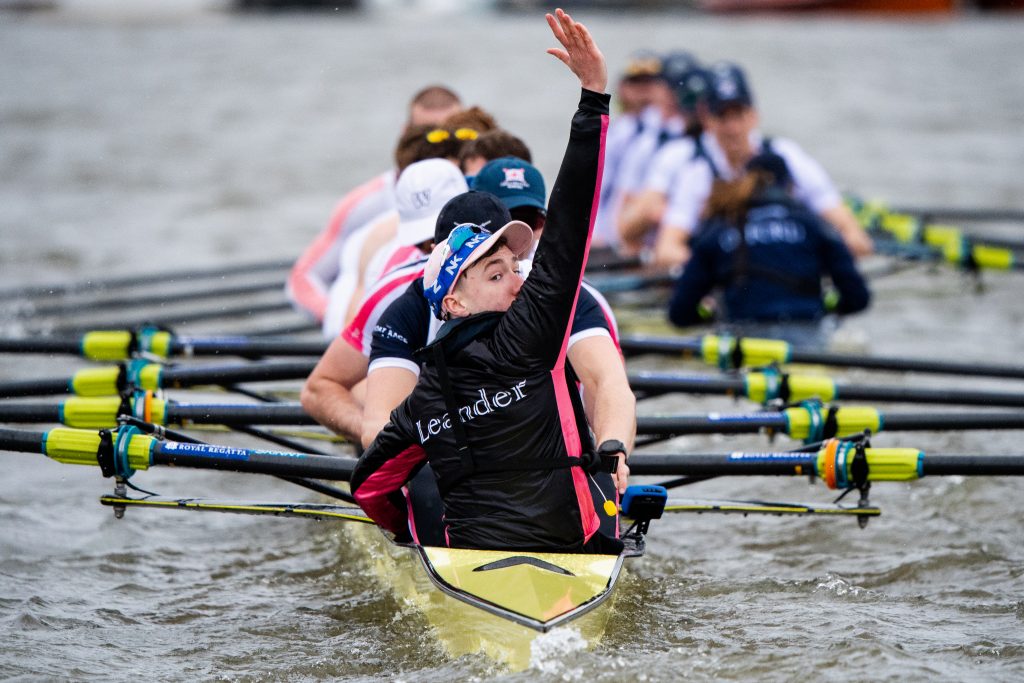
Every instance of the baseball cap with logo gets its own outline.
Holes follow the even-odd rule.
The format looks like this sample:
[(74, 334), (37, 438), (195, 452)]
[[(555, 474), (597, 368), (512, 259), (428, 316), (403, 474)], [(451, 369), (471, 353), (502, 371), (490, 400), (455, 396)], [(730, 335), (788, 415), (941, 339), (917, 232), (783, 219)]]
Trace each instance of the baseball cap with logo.
[(397, 238), (402, 244), (415, 245), (433, 238), (437, 218), (444, 204), (453, 197), (469, 190), (465, 179), (456, 165), (444, 159), (427, 159), (410, 165), (400, 174), (395, 186), (396, 204), (399, 215)]
[(437, 219), (434, 235), (435, 244), (441, 243), (457, 226), (467, 223), (471, 223), (490, 231), (511, 222), (512, 218), (508, 209), (499, 198), (488, 192), (473, 190), (452, 197), (443, 207)]
[(720, 114), (730, 106), (748, 107), (753, 105), (753, 98), (743, 70), (737, 64), (722, 62), (711, 67), (711, 87), (709, 93), (709, 108), (713, 114)]
[(461, 224), (453, 230), (447, 239), (437, 244), (432, 252), (424, 269), (423, 284), (424, 295), (435, 317), (445, 320), (442, 304), (444, 298), (456, 284), (462, 273), (486, 254), (504, 236), (508, 248), (518, 257), (522, 256), (532, 247), (533, 233), (528, 225), (520, 221), (512, 221), (493, 232), (471, 223)]
[(498, 197), (509, 210), (522, 206), (531, 206), (542, 210), (546, 209), (546, 190), (542, 175), (536, 167), (517, 157), (507, 156), (489, 161), (473, 179), (473, 189), (488, 192)]

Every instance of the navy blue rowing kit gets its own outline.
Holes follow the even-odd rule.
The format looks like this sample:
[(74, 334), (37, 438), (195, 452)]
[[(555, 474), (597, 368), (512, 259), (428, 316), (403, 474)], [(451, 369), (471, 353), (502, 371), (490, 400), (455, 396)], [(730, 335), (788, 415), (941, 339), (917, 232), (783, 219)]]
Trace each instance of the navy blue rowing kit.
[(750, 203), (743, 232), (718, 216), (704, 222), (692, 246), (692, 255), (676, 285), (669, 307), (669, 318), (677, 326), (686, 326), (703, 322), (697, 310), (701, 300), (717, 286), (722, 288), (725, 307), (723, 318), (729, 322), (774, 322), (818, 320), (826, 314), (821, 287), (821, 276), (828, 275), (840, 296), (833, 311), (840, 314), (857, 312), (868, 306), (870, 294), (847, 248), (833, 229), (804, 205), (780, 193), (771, 193)]

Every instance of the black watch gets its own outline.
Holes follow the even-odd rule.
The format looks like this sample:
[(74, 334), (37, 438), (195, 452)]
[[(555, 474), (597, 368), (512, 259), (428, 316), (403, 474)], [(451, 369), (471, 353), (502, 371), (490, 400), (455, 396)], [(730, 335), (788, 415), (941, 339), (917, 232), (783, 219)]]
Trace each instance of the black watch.
[(611, 439), (602, 442), (597, 449), (598, 456), (613, 456), (621, 452), (625, 457), (626, 464), (628, 464), (628, 455), (626, 447), (622, 441)]

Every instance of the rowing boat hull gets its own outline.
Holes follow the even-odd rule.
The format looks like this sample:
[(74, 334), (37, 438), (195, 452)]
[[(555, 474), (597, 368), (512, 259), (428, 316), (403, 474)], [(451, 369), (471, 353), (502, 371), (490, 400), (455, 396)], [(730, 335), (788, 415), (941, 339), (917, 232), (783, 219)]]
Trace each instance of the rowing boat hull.
[[(623, 556), (507, 552), (396, 545), (387, 541), (377, 529), (362, 527), (346, 530), (367, 547), (371, 569), (402, 604), (410, 606), (424, 617), (447, 656), (454, 658), (479, 653), (516, 671), (526, 669), (545, 649), (540, 641), (555, 642), (554, 648), (578, 649), (595, 645), (602, 638), (612, 610), (613, 589), (622, 573)], [(558, 625), (557, 633), (546, 633)]]

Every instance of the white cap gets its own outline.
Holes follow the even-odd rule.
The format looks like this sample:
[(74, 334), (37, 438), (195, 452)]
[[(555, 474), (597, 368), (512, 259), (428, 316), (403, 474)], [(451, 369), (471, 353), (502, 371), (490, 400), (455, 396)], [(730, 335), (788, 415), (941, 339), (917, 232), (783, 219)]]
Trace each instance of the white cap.
[(463, 175), (456, 165), (444, 159), (435, 158), (413, 163), (403, 170), (395, 185), (396, 204), (400, 219), (397, 231), (397, 241), (404, 245), (416, 245), (434, 238), (436, 220), (443, 206), (453, 197), (469, 190)]

